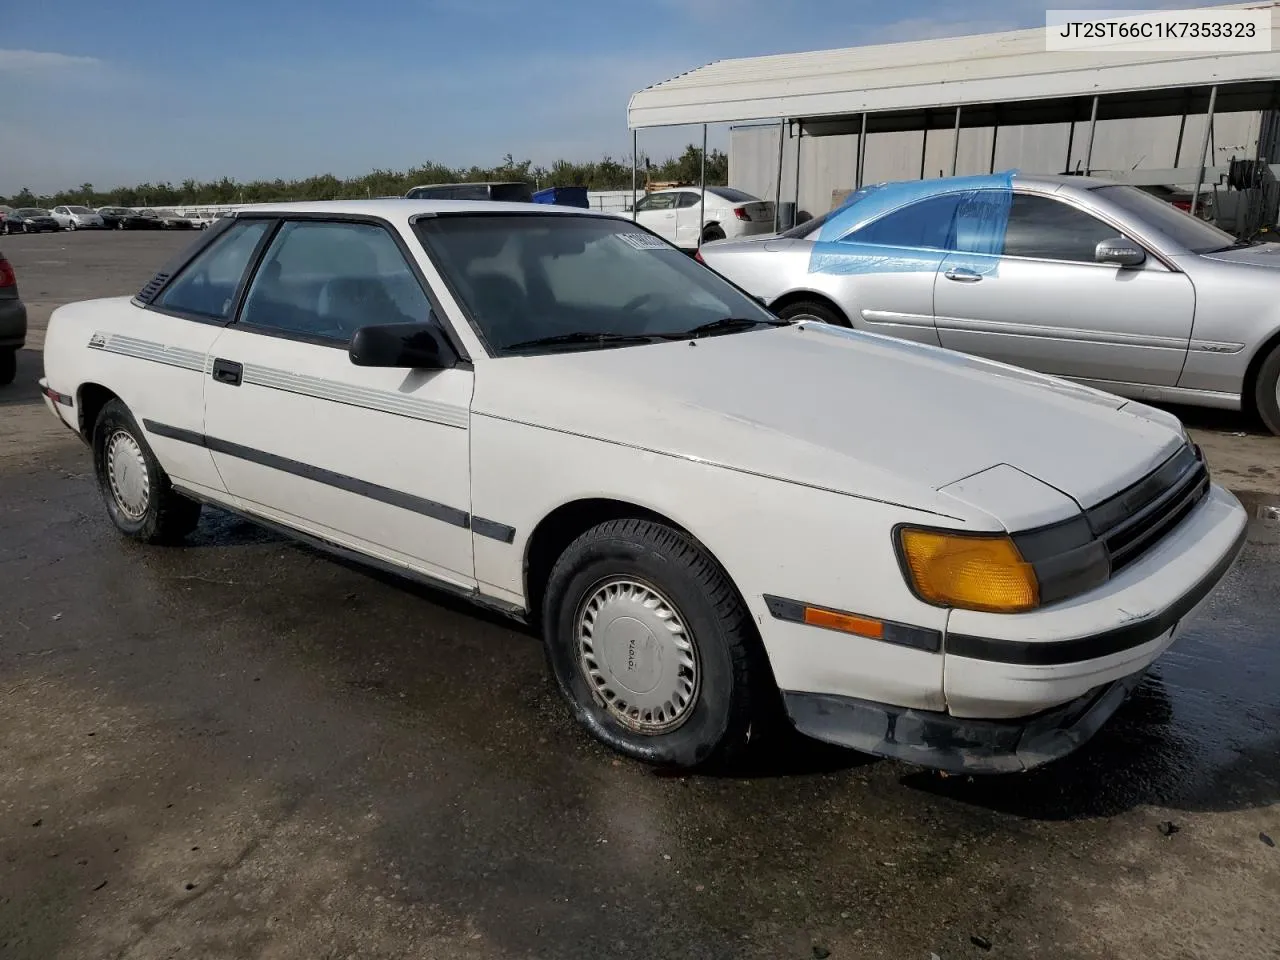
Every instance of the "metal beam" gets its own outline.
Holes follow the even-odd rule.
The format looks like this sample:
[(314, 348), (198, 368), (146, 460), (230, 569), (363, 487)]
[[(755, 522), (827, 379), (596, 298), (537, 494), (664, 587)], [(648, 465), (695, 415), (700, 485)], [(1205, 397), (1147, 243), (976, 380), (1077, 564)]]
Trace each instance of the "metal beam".
[(863, 126), (858, 134), (858, 174), (854, 179), (854, 189), (861, 189), (863, 186), (863, 167), (867, 161), (867, 114), (863, 114)]
[(925, 117), (925, 121), (922, 133), (922, 142), (920, 166), (919, 179), (923, 180), (925, 176), (927, 152), (928, 124), (928, 113), (926, 110)]
[(989, 165), (989, 173), (994, 173), (998, 134), (998, 116), (992, 127), (992, 140)]
[(785, 141), (786, 119), (784, 118), (779, 121), (778, 134), (778, 152), (777, 175), (775, 189), (775, 206), (774, 233), (779, 232), (779, 226), (782, 178), (783, 174), (783, 162)]
[(703, 124), (703, 131), (700, 178), (700, 190), (699, 207), (700, 213), (699, 234), (696, 247), (700, 250), (705, 226), (706, 169), (707, 137), (707, 124)]
[(1096, 129), (1099, 97), (1094, 95), (1092, 102), (1089, 133), (1087, 141), (1084, 172), (1086, 176), (1090, 175), (1092, 151), (1094, 143)]
[(1064, 173), (1070, 173), (1071, 169), (1071, 160), (1074, 141), (1074, 135), (1077, 122), (1074, 115), (1070, 122), (1067, 147), (1064, 168)]
[(1197, 210), (1200, 192), (1204, 180), (1209, 148), (1218, 88), (1216, 85), (1211, 88), (1205, 128), (1200, 155), (1197, 178), (1193, 190), (1189, 213), (1194, 216)]
[(951, 176), (955, 177), (957, 170), (960, 130), (961, 114), (961, 106), (956, 106), (955, 111), (953, 154), (951, 168)]
[(633, 153), (632, 176), (632, 199), (631, 210), (633, 214), (633, 220), (637, 219), (636, 209), (637, 199), (637, 180), (638, 158), (638, 130), (633, 130)]
[(795, 171), (794, 192), (793, 227), (798, 220), (799, 210), (801, 167), (801, 152), (804, 135), (803, 123), (797, 123), (795, 127), (797, 144), (795, 158), (796, 167)]

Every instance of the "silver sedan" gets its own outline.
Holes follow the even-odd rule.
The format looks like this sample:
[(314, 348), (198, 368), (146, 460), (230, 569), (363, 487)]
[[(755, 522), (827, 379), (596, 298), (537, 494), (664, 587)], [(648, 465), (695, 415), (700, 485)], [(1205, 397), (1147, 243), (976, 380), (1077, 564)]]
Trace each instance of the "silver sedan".
[(789, 318), (806, 317), (969, 353), (1058, 376), (1131, 398), (1256, 411), (1271, 431), (1280, 435), (1280, 243), (1244, 242), (1134, 187), (1085, 177), (1003, 175), (880, 184), (855, 193), (842, 207), (783, 234), (703, 245), (703, 262)]

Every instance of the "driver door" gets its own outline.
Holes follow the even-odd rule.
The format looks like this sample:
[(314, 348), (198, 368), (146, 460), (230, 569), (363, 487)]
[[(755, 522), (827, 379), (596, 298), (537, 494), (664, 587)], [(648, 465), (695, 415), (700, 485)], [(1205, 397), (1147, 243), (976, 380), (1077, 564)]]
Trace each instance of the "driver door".
[(469, 414), (474, 377), (470, 369), (423, 370), (358, 367), (351, 363), (347, 347), (353, 332), (365, 325), (429, 320), (435, 316), (423, 283), (388, 226), (376, 221), (307, 220), (281, 222), (249, 286), (237, 320), (222, 333), (211, 349), (205, 432), (216, 466), (238, 506), (245, 511), (461, 587), (475, 587), (470, 525)]
[(678, 194), (674, 192), (648, 194), (636, 204), (636, 222), (674, 244), (677, 238), (677, 216), (676, 205)]

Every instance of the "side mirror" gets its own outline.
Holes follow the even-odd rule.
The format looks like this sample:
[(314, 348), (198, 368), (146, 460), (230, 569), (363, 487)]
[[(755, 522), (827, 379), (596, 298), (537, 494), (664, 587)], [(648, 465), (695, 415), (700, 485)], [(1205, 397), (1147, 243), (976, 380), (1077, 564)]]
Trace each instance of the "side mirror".
[(1145, 251), (1137, 244), (1123, 237), (1117, 237), (1099, 242), (1095, 249), (1095, 261), (1103, 263), (1110, 263), (1127, 267), (1142, 265), (1146, 258)]
[(433, 322), (415, 322), (365, 326), (357, 330), (350, 341), (349, 354), (352, 364), (359, 366), (390, 368), (445, 369), (453, 367), (457, 361), (457, 355), (447, 341), (438, 325)]

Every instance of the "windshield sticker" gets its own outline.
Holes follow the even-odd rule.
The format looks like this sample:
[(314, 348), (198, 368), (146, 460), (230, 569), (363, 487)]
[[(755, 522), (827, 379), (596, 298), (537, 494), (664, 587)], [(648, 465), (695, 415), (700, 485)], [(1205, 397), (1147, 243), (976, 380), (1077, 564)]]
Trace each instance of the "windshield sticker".
[(979, 277), (996, 275), (1013, 196), (1012, 183), (1016, 170), (997, 174), (880, 184), (855, 192), (824, 221), (812, 245), (809, 273), (835, 275), (934, 272), (946, 261), (948, 268)]
[(624, 233), (615, 235), (621, 240), (637, 250), (662, 250), (667, 249), (667, 244), (660, 238), (643, 233)]

